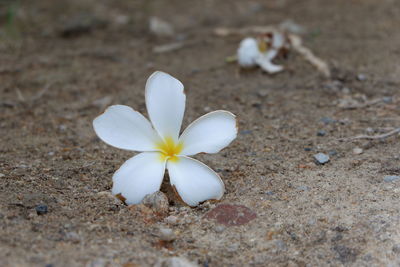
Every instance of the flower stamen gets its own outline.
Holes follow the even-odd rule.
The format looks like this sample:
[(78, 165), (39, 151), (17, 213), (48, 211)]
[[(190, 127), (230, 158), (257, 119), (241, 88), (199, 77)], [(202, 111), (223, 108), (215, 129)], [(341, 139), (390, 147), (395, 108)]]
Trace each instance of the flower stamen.
[(161, 159), (162, 161), (169, 160), (174, 161), (178, 161), (178, 157), (177, 156), (183, 149), (183, 143), (178, 143), (176, 144), (172, 137), (166, 137), (165, 140), (158, 143), (156, 147), (161, 153)]

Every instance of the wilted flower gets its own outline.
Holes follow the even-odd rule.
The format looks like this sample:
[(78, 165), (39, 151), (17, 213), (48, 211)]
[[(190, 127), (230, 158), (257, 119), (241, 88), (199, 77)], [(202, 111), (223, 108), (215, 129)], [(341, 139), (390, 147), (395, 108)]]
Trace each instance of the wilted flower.
[(288, 46), (286, 38), (282, 33), (275, 32), (260, 35), (257, 39), (248, 37), (242, 40), (239, 46), (237, 53), (238, 62), (241, 67), (253, 67), (258, 65), (260, 67), (265, 71), (272, 74), (283, 70), (282, 66), (274, 64), (272, 61), (280, 52)]
[(195, 206), (200, 202), (210, 199), (220, 199), (224, 192), (224, 185), (218, 174), (202, 163), (192, 158), (188, 157), (202, 152), (207, 153), (216, 153), (228, 145), (235, 139), (237, 134), (236, 119), (234, 115), (227, 111), (217, 111), (211, 112), (199, 118), (189, 125), (183, 133), (179, 136), (181, 126), (185, 108), (185, 99), (184, 88), (181, 82), (168, 74), (161, 72), (155, 72), (147, 79), (145, 95), (147, 109), (151, 123), (142, 115), (128, 106), (118, 105), (111, 106), (101, 115), (92, 122), (96, 133), (106, 143), (118, 148), (142, 152), (125, 162), (114, 174), (112, 193), (124, 197), (127, 204), (137, 204), (148, 194), (159, 191), (166, 168), (168, 169), (171, 184), (186, 203), (191, 206)]

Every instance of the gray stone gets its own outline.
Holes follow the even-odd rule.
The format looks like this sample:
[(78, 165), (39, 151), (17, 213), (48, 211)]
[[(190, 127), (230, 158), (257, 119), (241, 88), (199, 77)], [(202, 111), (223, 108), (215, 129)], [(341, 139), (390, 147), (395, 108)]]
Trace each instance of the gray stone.
[(40, 204), (36, 206), (35, 209), (38, 215), (43, 215), (47, 213), (48, 213), (48, 206), (44, 204)]
[(158, 191), (151, 194), (146, 195), (142, 201), (141, 203), (150, 208), (155, 212), (164, 215), (168, 214), (169, 208), (169, 203), (167, 198), (165, 194), (159, 191)]
[(351, 263), (355, 261), (357, 257), (358, 253), (358, 251), (352, 248), (345, 246), (341, 245), (337, 245), (333, 247), (333, 250), (337, 253), (338, 257), (338, 258), (343, 264), (347, 263)]
[(387, 182), (392, 182), (396, 181), (400, 179), (400, 176), (394, 175), (388, 175), (384, 177), (384, 181)]
[(266, 97), (268, 94), (268, 90), (264, 89), (260, 90), (256, 93), (261, 97)]
[(280, 240), (276, 240), (275, 243), (276, 247), (278, 251), (282, 251), (287, 250), (287, 247), (285, 243), (283, 242), (285, 241)]
[(399, 254), (400, 254), (400, 243), (393, 245), (392, 250), (394, 253)]
[(185, 258), (181, 257), (170, 257), (172, 258), (163, 259), (158, 262), (153, 266), (156, 267), (198, 267), (198, 265), (194, 263), (191, 262)]
[(363, 149), (358, 147), (355, 147), (353, 150), (353, 154), (358, 155), (362, 154), (363, 153)]
[(81, 240), (81, 238), (78, 233), (77, 233), (73, 231), (69, 232), (68, 231), (65, 235), (65, 239), (68, 241), (69, 241), (73, 243), (79, 243)]
[(383, 97), (383, 99), (384, 103), (388, 104), (393, 102), (393, 98), (389, 96), (385, 96), (387, 97)]
[(178, 218), (175, 216), (172, 215), (167, 217), (166, 216), (165, 221), (166, 223), (174, 225), (178, 223)]
[(324, 164), (328, 162), (329, 162), (330, 159), (329, 156), (323, 153), (318, 153), (314, 155), (314, 157), (317, 163), (320, 164)]
[(159, 230), (159, 236), (162, 241), (165, 241), (170, 242), (176, 239), (176, 236), (172, 229), (161, 227)]
[(327, 153), (331, 156), (335, 156), (339, 153), (335, 150), (331, 150)]
[(218, 225), (214, 228), (215, 232), (219, 233), (223, 232), (226, 228), (226, 227), (222, 225)]
[(107, 263), (105, 259), (96, 259), (92, 261), (87, 264), (86, 263), (86, 267), (103, 267), (107, 266)]
[(365, 81), (367, 78), (365, 74), (358, 74), (357, 77), (358, 80), (361, 81)]
[(327, 125), (328, 124), (336, 122), (337, 121), (333, 119), (328, 117), (324, 117), (320, 119), (320, 121)]

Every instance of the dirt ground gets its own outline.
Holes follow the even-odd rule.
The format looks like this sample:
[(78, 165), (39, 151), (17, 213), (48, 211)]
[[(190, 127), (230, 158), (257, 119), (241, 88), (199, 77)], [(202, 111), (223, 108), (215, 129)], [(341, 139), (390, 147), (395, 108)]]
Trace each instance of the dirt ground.
[[(361, 134), (376, 135), (400, 126), (400, 45), (400, 2), (395, 0), (360, 0), (182, 1), (122, 1), (88, 0), (58, 1), (0, 1), (0, 141), (0, 266), (151, 266), (175, 255), (202, 266), (400, 266), (400, 179), (391, 182), (383, 180), (389, 175), (400, 175), (400, 140), (398, 135), (376, 140), (340, 140)], [(241, 226), (225, 226), (203, 216), (219, 204), (207, 202), (196, 208), (190, 208), (171, 200), (168, 217), (150, 221), (109, 196), (112, 173), (133, 154), (107, 146), (96, 137), (91, 122), (110, 104), (126, 104), (145, 114), (144, 87), (146, 79), (155, 70), (165, 71), (181, 80), (186, 87), (187, 105), (183, 126), (210, 110), (225, 109), (237, 114), (240, 130), (237, 139), (219, 154), (196, 156), (220, 174), (226, 185), (226, 192), (220, 203), (247, 206), (257, 217)], [(213, 33), (215, 27), (241, 27), (253, 25), (275, 25), (289, 19), (304, 27), (307, 31), (303, 36), (305, 45), (330, 64), (333, 78), (326, 79), (294, 52), (277, 62), (286, 65), (287, 71), (271, 76), (257, 70), (239, 71), (237, 65), (225, 63), (225, 58), (234, 54), (243, 36), (216, 37)], [(176, 33), (173, 37), (157, 37), (149, 32), (148, 22), (151, 15), (172, 23)], [(153, 53), (153, 46), (183, 40), (186, 45), (180, 49), (166, 53)], [(176, 239), (168, 243), (160, 240), (159, 232), (162, 227), (172, 229)], [(330, 161), (323, 165), (316, 164), (313, 157), (318, 151), (330, 155)], [(353, 100), (358, 106), (346, 109), (346, 103)], [(48, 207), (40, 216), (36, 209)]]

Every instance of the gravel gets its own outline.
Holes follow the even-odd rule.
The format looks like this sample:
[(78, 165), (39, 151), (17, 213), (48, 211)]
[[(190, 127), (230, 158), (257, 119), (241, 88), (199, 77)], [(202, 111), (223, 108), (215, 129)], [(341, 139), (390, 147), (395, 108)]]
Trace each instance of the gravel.
[(43, 204), (40, 204), (36, 206), (35, 209), (38, 215), (43, 215), (47, 213), (48, 213), (48, 206)]
[(162, 241), (165, 241), (170, 242), (176, 239), (176, 236), (172, 229), (168, 228), (161, 227), (159, 230), (159, 236)]
[(314, 155), (314, 157), (317, 163), (320, 164), (324, 164), (328, 162), (329, 162), (330, 158), (329, 156), (323, 153), (318, 153)]

